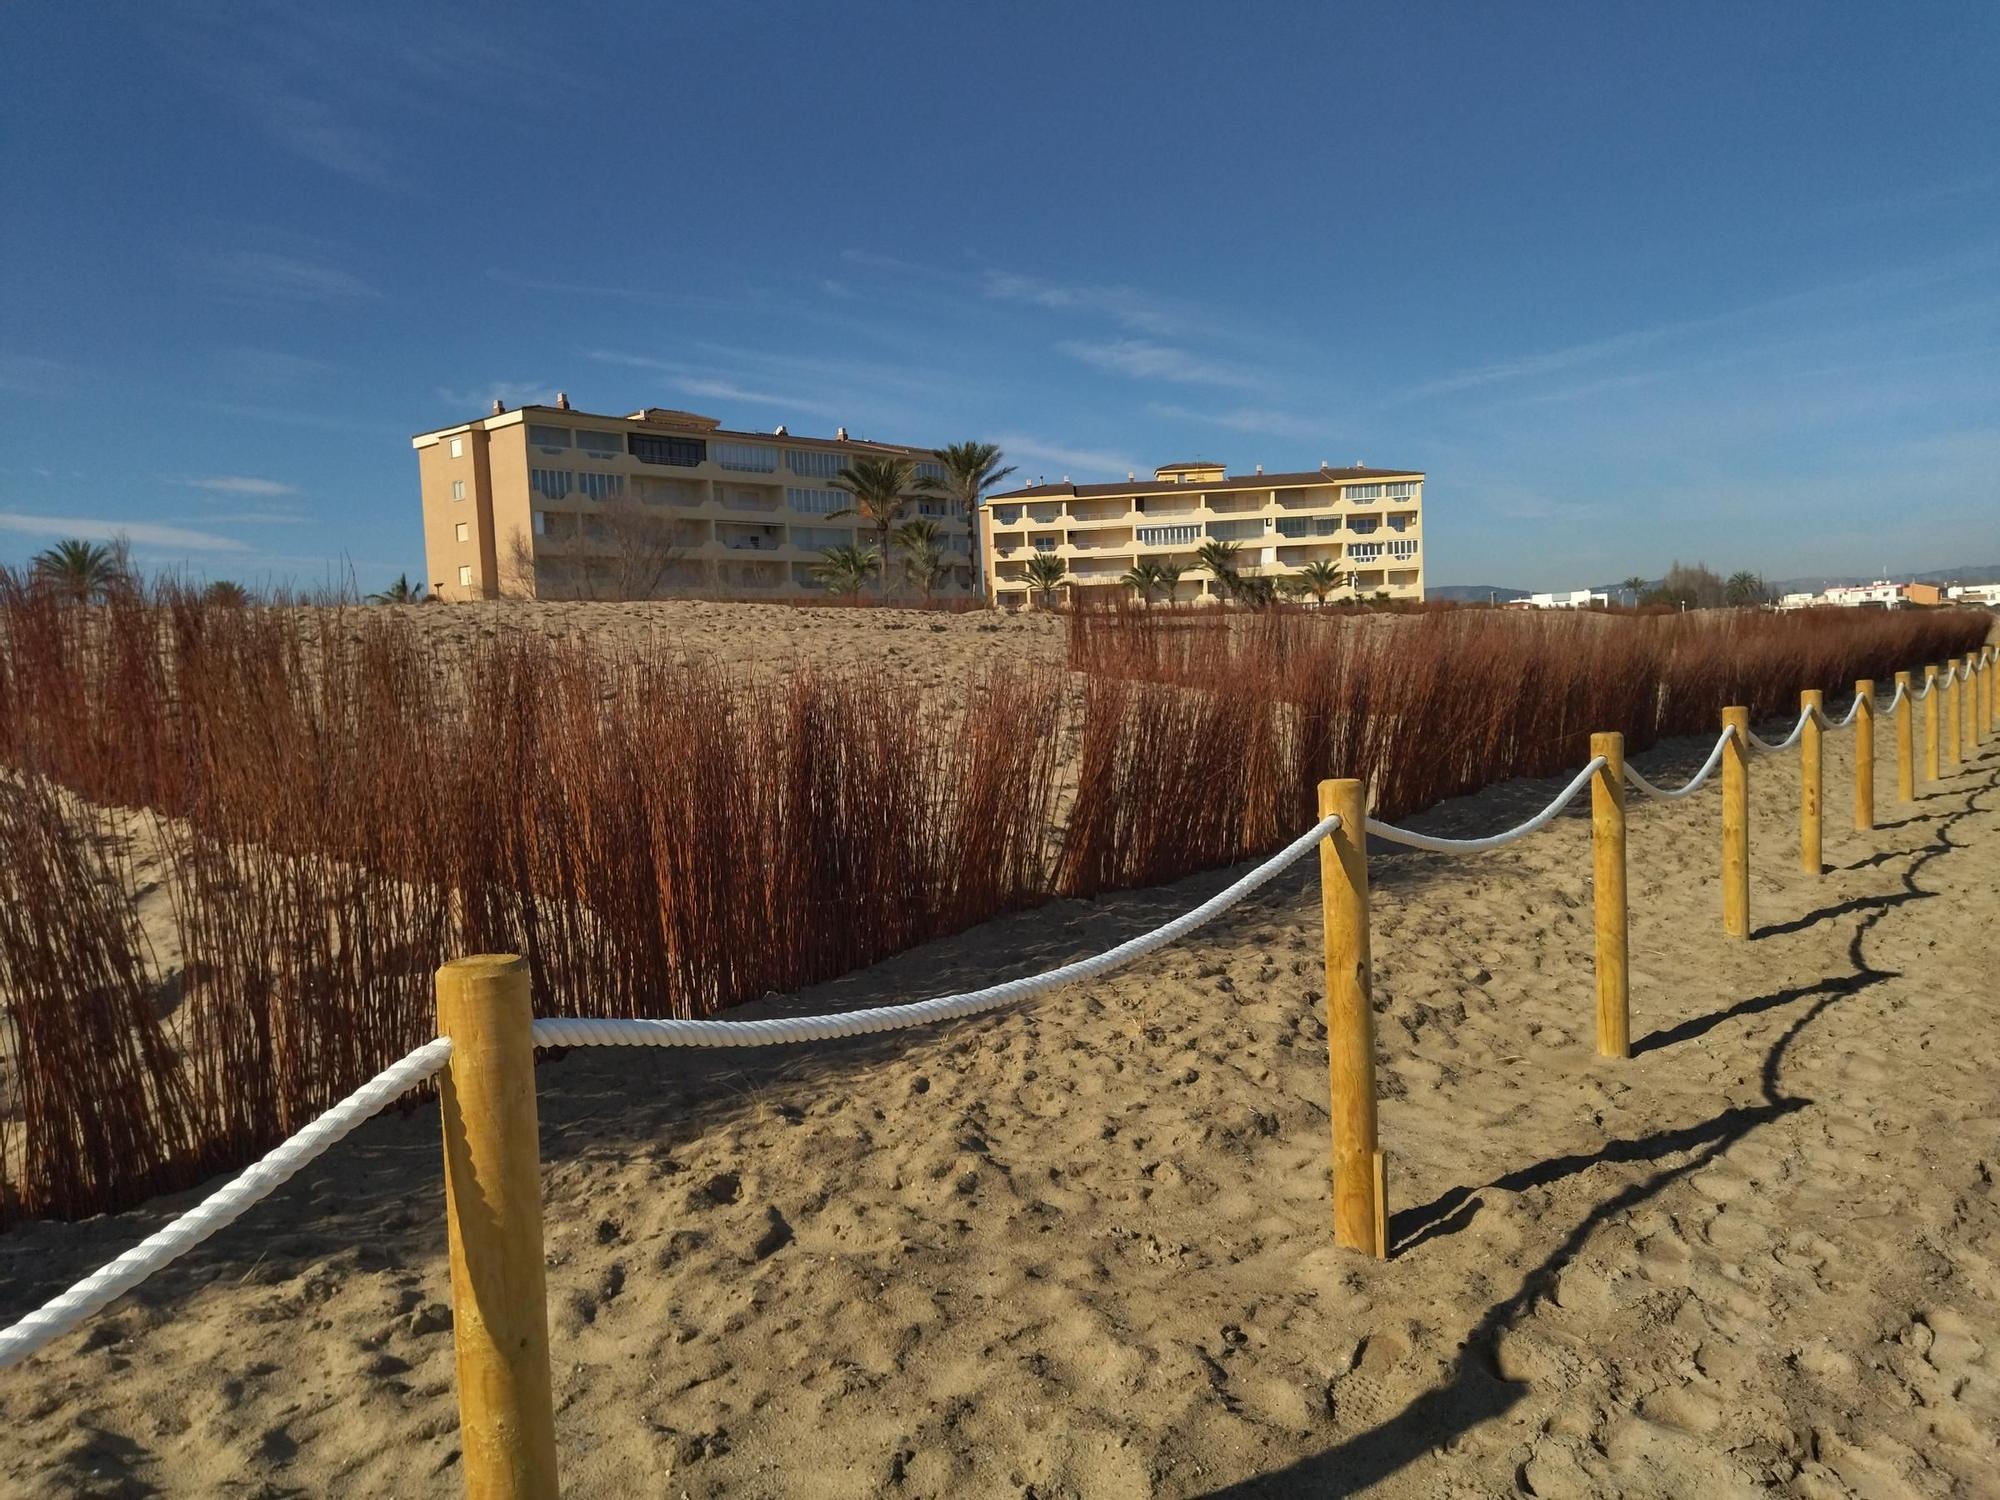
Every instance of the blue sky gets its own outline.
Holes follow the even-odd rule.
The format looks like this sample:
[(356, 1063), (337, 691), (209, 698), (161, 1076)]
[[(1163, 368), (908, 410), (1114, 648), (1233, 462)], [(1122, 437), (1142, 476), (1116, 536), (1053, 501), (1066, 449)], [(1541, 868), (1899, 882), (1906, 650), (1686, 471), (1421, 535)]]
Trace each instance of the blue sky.
[(410, 433), (564, 390), (585, 410), (685, 405), (741, 427), (1003, 443), (1025, 478), (1107, 479), (1192, 455), (1273, 469), (1356, 462), (1426, 469), (1430, 581), (1560, 587), (1661, 570), (1673, 556), (1787, 576), (2000, 564), (2000, 7), (1960, 6), (1091, 5), (478, 6), (10, 6), (0, 13), (0, 287), (0, 562), (17, 563), (62, 533), (126, 529), (141, 560), (250, 581), (354, 579), (364, 590), (423, 567)]

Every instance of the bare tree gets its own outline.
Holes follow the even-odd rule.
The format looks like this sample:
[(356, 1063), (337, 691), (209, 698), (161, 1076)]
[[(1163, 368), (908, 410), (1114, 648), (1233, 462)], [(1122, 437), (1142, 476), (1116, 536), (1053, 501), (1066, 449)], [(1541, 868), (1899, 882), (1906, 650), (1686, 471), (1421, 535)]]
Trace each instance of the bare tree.
[(531, 600), (537, 598), (539, 586), (534, 546), (529, 532), (516, 526), (510, 533), (507, 550), (500, 562), (500, 590), (503, 597), (521, 600)]

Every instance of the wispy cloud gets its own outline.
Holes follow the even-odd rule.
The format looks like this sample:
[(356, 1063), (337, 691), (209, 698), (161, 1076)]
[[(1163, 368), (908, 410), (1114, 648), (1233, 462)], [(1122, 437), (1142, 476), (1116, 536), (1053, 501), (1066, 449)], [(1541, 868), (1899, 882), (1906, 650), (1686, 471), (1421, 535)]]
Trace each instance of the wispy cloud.
[(219, 85), (280, 147), (337, 174), (377, 188), (394, 186), (389, 139), (376, 129), (347, 116), (326, 91), (334, 87), (330, 79), (306, 79), (263, 62), (252, 61), (213, 71)]
[(1203, 357), (1184, 349), (1134, 337), (1106, 341), (1062, 340), (1056, 346), (1060, 352), (1096, 368), (1138, 379), (1233, 388), (1255, 388), (1262, 383), (1248, 373)]
[(1170, 334), (1181, 326), (1181, 317), (1147, 295), (1129, 287), (1059, 283), (1012, 271), (988, 269), (978, 279), (984, 295), (992, 299), (1062, 311), (1081, 311), (1105, 316), (1129, 329), (1157, 335)]
[(320, 259), (268, 250), (239, 248), (215, 252), (206, 257), (206, 270), (223, 293), (242, 300), (295, 302), (350, 306), (382, 298), (381, 292), (354, 273)]
[(268, 479), (246, 476), (213, 476), (174, 479), (174, 483), (187, 487), (220, 494), (260, 498), (278, 498), (296, 496), (299, 492), (295, 486)]
[(436, 395), (450, 407), (461, 409), (477, 408), (483, 413), (496, 400), (511, 408), (527, 405), (548, 405), (553, 403), (557, 392), (555, 387), (541, 382), (501, 380), (483, 386), (467, 388), (436, 387)]
[(34, 395), (43, 395), (61, 391), (68, 383), (73, 373), (70, 367), (57, 361), (37, 356), (0, 352), (0, 391)]
[(726, 380), (696, 377), (683, 377), (672, 381), (676, 389), (691, 396), (746, 403), (825, 416), (839, 415), (837, 408), (811, 399), (748, 389)]
[(1217, 427), (1248, 433), (1304, 440), (1328, 438), (1332, 435), (1328, 422), (1279, 410), (1244, 407), (1219, 411), (1205, 411), (1167, 403), (1149, 403), (1148, 409), (1152, 414), (1172, 421)]
[(248, 545), (234, 538), (178, 526), (90, 517), (36, 515), (0, 510), (0, 529), (39, 536), (74, 537), (108, 540), (121, 536), (139, 546), (200, 551), (249, 551)]
[(1062, 466), (1072, 477), (1097, 475), (1109, 480), (1140, 471), (1137, 460), (1112, 452), (1078, 448), (1024, 434), (1011, 433), (997, 436), (993, 440), (1003, 451), (1009, 461), (1036, 459)]

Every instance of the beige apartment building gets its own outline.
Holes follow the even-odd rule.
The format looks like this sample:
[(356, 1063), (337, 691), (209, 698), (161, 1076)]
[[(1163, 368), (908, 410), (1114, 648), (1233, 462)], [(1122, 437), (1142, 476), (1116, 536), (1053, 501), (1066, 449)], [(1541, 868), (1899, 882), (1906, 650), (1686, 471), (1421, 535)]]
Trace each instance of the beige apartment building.
[(1028, 561), (1039, 553), (1053, 555), (1065, 564), (1067, 597), (1094, 586), (1117, 587), (1119, 578), (1139, 561), (1176, 565), (1184, 570), (1172, 593), (1176, 602), (1216, 601), (1225, 591), (1195, 560), (1199, 549), (1210, 540), (1238, 544), (1236, 572), (1279, 579), (1297, 575), (1312, 562), (1329, 561), (1345, 575), (1336, 598), (1385, 594), (1396, 600), (1423, 599), (1422, 472), (1361, 467), (1229, 476), (1221, 464), (1187, 463), (1161, 467), (1152, 482), (1040, 484), (990, 497), (985, 506), (985, 574), (993, 602), (1012, 608), (1029, 602)]
[[(921, 476), (943, 477), (933, 450), (848, 438), (844, 428), (833, 438), (726, 430), (714, 418), (653, 407), (622, 416), (577, 412), (560, 395), (555, 406), (530, 406), (415, 435), (429, 587), (444, 600), (517, 597), (570, 599), (691, 596), (785, 599), (824, 596), (810, 572), (827, 547), (873, 543), (873, 530), (858, 516), (835, 517), (853, 501), (831, 481), (856, 458), (900, 457), (912, 460)], [(945, 499), (913, 501), (908, 516), (937, 522), (950, 566), (938, 595), (965, 597), (973, 586), (968, 527)]]

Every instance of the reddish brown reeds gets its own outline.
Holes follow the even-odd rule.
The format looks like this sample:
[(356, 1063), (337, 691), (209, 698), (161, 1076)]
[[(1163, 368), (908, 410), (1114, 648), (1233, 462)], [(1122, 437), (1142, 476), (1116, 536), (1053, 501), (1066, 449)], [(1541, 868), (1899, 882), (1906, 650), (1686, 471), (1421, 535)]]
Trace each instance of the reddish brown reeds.
[[(1312, 785), (1328, 773), (1365, 775), (1389, 817), (1507, 776), (1546, 774), (1581, 764), (1590, 731), (1622, 728), (1636, 751), (1661, 735), (1709, 730), (1725, 701), (1789, 717), (1798, 692), (1963, 652), (1983, 633), (1984, 616), (1527, 617), (1464, 609), (1397, 616), (1078, 614), (1070, 622), (1074, 685), (1052, 671), (994, 670), (935, 700), (861, 669), (748, 683), (660, 654), (605, 655), (523, 634), (446, 648), (397, 610), (230, 608), (171, 590), (82, 609), (0, 577), (0, 1084), (0, 1209), (43, 1216), (101, 1212), (250, 1158), (430, 1034), (434, 967), (469, 950), (525, 953), (544, 1010), (611, 1016), (699, 1016), (812, 983), (1047, 897), (1157, 883), (1270, 848), (1312, 821)], [(161, 893), (148, 896), (136, 859), (157, 863)]]

